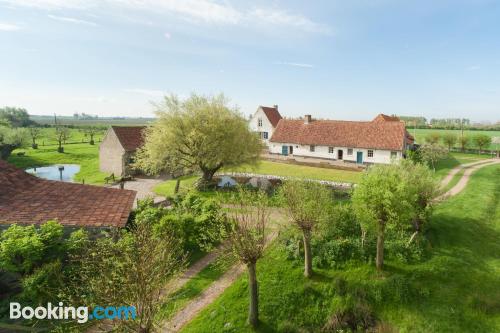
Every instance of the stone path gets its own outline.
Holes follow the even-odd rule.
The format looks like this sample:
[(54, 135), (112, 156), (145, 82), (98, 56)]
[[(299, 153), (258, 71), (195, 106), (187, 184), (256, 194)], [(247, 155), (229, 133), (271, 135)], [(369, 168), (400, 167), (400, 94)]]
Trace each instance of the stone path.
[(449, 174), (443, 179), (441, 183), (441, 187), (444, 188), (448, 185), (453, 178), (460, 170), (465, 169), (464, 173), (456, 185), (455, 185), (448, 191), (437, 198), (436, 197), (436, 201), (440, 201), (449, 197), (454, 196), (461, 192), (466, 186), (472, 173), (483, 167), (492, 165), (500, 163), (500, 159), (488, 159), (482, 161), (461, 165), (451, 170)]
[[(132, 181), (125, 182), (124, 188), (127, 189), (133, 190), (137, 192), (136, 199), (134, 203), (134, 209), (137, 205), (137, 200), (141, 200), (149, 197), (153, 197), (155, 203), (165, 200), (165, 197), (159, 196), (152, 189), (157, 185), (165, 181), (167, 178), (153, 178), (139, 177), (141, 178), (136, 178)], [(114, 188), (119, 188), (119, 184), (115, 185), (110, 186)]]
[[(198, 296), (191, 301), (172, 318), (163, 325), (162, 331), (167, 332), (176, 332), (180, 331), (182, 327), (188, 323), (202, 310), (222, 294), (245, 270), (245, 265), (237, 264), (232, 267), (206, 289)], [(284, 222), (285, 215), (283, 209), (273, 208), (270, 217), (274, 222), (274, 230), (269, 235), (267, 242), (269, 244), (278, 234), (278, 229), (281, 223)], [(229, 205), (225, 205), (225, 207), (232, 207)], [(186, 279), (184, 283), (188, 282)], [(195, 275), (194, 273), (191, 277)]]

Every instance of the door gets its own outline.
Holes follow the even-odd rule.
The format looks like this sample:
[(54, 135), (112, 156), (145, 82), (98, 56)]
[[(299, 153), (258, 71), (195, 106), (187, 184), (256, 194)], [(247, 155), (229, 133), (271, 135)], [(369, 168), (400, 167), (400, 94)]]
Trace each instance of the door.
[(338, 160), (342, 160), (343, 158), (343, 150), (338, 150)]
[(362, 164), (363, 162), (363, 152), (357, 152), (357, 162), (358, 164)]
[(292, 155), (293, 155), (293, 146), (289, 146), (289, 154)]
[(282, 146), (282, 155), (287, 156), (288, 154), (288, 146)]

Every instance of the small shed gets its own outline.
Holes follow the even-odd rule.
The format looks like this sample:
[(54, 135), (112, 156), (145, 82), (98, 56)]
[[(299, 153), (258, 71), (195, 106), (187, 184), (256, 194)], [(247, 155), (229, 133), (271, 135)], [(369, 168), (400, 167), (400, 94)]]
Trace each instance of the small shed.
[(143, 132), (146, 126), (111, 126), (108, 130), (99, 148), (99, 163), (101, 172), (111, 173), (118, 177), (122, 176), (129, 175), (131, 170), (130, 165), (134, 160), (134, 154), (144, 143)]

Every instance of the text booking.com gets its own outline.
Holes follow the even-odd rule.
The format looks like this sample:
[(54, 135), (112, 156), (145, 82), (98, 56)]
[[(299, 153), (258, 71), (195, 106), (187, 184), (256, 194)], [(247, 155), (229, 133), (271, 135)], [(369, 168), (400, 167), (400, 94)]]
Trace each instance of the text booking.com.
[(75, 320), (79, 323), (85, 323), (90, 320), (116, 319), (127, 320), (132, 320), (136, 318), (136, 306), (105, 306), (96, 306), (91, 310), (85, 306), (76, 307), (70, 306), (64, 306), (63, 302), (59, 302), (57, 306), (49, 303), (45, 306), (39, 306), (35, 308), (28, 306), (22, 307), (20, 303), (14, 302), (10, 302), (10, 319), (25, 319), (29, 320), (34, 318), (42, 320), (44, 319), (51, 320)]

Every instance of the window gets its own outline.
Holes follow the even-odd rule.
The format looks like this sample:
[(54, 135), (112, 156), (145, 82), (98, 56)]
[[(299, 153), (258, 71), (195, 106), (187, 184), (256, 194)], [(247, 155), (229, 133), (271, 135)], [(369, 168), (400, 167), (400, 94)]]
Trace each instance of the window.
[(262, 118), (258, 118), (258, 126), (261, 127), (263, 125)]
[(268, 132), (262, 132), (263, 138), (264, 139), (268, 139)]
[(391, 151), (391, 156), (390, 154), (391, 158), (392, 159), (398, 158), (397, 157), (397, 152), (395, 151)]
[(374, 153), (374, 151), (372, 150), (368, 150), (368, 157), (373, 157)]
[(329, 147), (328, 150), (330, 154), (333, 154), (334, 152), (334, 147)]
[(315, 146), (314, 145), (310, 145), (310, 152), (315, 152)]
[(348, 149), (347, 151), (347, 155), (353, 155), (353, 149)]

